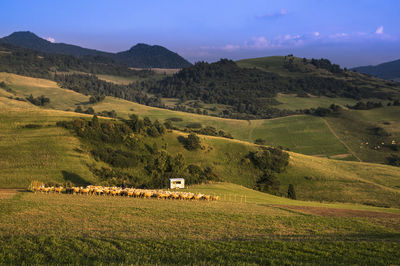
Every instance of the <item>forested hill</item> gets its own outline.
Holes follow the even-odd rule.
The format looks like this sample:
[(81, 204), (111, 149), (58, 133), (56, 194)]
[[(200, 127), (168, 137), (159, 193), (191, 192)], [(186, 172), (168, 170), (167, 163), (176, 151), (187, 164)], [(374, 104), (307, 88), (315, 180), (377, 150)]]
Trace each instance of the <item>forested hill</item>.
[(110, 53), (92, 49), (84, 48), (79, 46), (62, 43), (53, 43), (39, 37), (33, 33), (28, 31), (22, 31), (20, 32), (15, 32), (10, 35), (0, 39), (0, 43), (13, 45), (33, 50), (39, 52), (50, 54), (56, 54), (69, 55), (77, 57), (92, 56), (99, 56), (111, 59), (118, 63), (123, 64), (129, 67), (142, 68), (183, 68), (191, 65), (190, 63), (176, 53), (172, 52), (164, 47), (156, 45), (152, 46), (144, 44), (140, 44), (133, 46), (130, 50), (117, 53)]
[[(151, 89), (152, 93), (159, 94), (163, 97), (178, 98), (183, 101), (190, 100), (200, 100), (206, 103), (218, 103), (232, 106), (235, 113), (252, 115), (258, 118), (266, 118), (283, 115), (272, 107), (276, 102), (273, 98), (279, 93), (295, 93), (302, 97), (310, 95), (318, 96), (341, 97), (357, 99), (366, 98), (379, 98), (383, 99), (398, 97), (399, 90), (395, 84), (380, 80), (379, 86), (358, 74), (342, 69), (325, 59), (317, 60), (306, 60), (300, 64), (306, 65), (312, 64), (313, 68), (322, 69), (331, 75), (312, 74), (299, 72), (301, 75), (286, 76), (277, 74), (277, 72), (269, 72), (259, 68), (240, 67), (234, 61), (223, 59), (218, 62), (209, 64), (204, 62), (200, 62), (158, 82), (156, 86)], [(285, 64), (291, 72), (302, 71), (296, 63), (289, 58)]]
[(0, 39), (0, 42), (10, 44), (24, 48), (30, 49), (39, 52), (54, 54), (73, 55), (71, 56), (81, 57), (91, 55), (96, 55), (112, 57), (112, 53), (108, 53), (92, 49), (83, 48), (78, 46), (62, 43), (53, 43), (47, 40), (43, 39), (39, 37), (35, 34), (31, 32), (27, 31), (23, 31), (19, 32), (15, 32), (10, 35)]
[(130, 50), (118, 53), (112, 57), (118, 62), (132, 67), (149, 68), (155, 67), (160, 68), (181, 68), (191, 66), (191, 63), (190, 63), (182, 57), (175, 53), (161, 46), (155, 45), (151, 46), (146, 44), (141, 43), (132, 47)]
[(0, 43), (0, 72), (5, 72), (18, 74), (33, 77), (48, 78), (52, 79), (55, 73), (63, 72), (76, 71), (95, 74), (105, 74), (123, 76), (129, 76), (148, 77), (154, 75), (153, 71), (145, 70), (134, 70), (119, 64), (110, 58), (99, 56), (86, 56), (78, 58), (70, 55), (53, 54), (49, 54), (38, 52), (28, 49), (8, 44)]
[(355, 71), (375, 76), (381, 78), (391, 80), (395, 80), (400, 81), (400, 59), (393, 61), (384, 63), (374, 66), (363, 66), (354, 68)]

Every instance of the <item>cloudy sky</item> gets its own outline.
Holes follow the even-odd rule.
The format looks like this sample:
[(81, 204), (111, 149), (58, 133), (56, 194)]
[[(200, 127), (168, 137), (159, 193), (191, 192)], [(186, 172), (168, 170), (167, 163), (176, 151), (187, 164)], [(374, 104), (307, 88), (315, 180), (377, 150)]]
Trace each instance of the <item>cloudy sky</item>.
[(72, 0), (58, 1), (38, 0), (34, 1), (0, 0), (0, 7), (0, 36), (5, 36), (15, 31), (28, 30), (54, 42), (63, 42), (113, 52), (126, 50), (137, 43), (159, 44), (177, 52), (192, 62), (203, 60), (214, 61), (220, 58), (238, 59), (263, 56), (292, 54), (302, 57), (327, 58), (334, 62), (347, 67), (379, 63), (400, 58), (400, 0), (282, 0), (278, 1), (258, 0), (195, 0), (148, 0), (144, 1), (112, 0)]

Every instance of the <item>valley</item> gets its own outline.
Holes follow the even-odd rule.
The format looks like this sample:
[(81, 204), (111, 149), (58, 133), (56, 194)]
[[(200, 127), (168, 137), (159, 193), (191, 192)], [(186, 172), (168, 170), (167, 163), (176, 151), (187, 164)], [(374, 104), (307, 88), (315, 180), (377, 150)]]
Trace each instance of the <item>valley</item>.
[[(0, 44), (0, 114), (0, 263), (11, 264), (321, 264), (400, 264), (400, 174), (399, 161), (400, 125), (399, 84), (343, 69), (325, 59), (303, 59), (291, 55), (248, 59), (235, 61), (223, 59), (215, 63), (200, 62), (180, 68), (162, 65), (169, 60), (162, 60), (155, 65), (134, 55), (140, 49), (165, 52), (161, 46), (136, 45), (119, 59), (146, 65), (130, 67), (107, 58), (70, 55), (71, 51), (97, 53), (96, 50), (45, 43), (29, 36), (50, 49), (63, 49), (63, 53), (50, 54), (40, 51)], [(183, 177), (187, 186), (179, 191), (218, 196), (218, 200), (181, 200), (102, 195), (74, 195), (66, 193), (67, 188), (91, 185), (167, 190), (169, 178)], [(35, 182), (60, 188), (61, 194), (29, 191), (28, 187)]]

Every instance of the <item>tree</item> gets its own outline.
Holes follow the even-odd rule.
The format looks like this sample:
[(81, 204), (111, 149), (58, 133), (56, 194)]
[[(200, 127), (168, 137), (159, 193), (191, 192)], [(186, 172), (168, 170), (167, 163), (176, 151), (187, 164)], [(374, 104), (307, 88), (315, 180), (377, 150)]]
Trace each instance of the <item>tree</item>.
[(196, 150), (200, 148), (201, 148), (201, 144), (200, 139), (196, 134), (192, 133), (190, 133), (187, 138), (186, 141), (186, 145), (185, 145), (188, 150)]
[(280, 182), (271, 170), (265, 170), (263, 173), (263, 174), (256, 182), (255, 188), (261, 191), (270, 193), (275, 194), (279, 191)]
[(99, 121), (97, 116), (95, 114), (92, 119), (92, 124), (91, 124), (93, 128), (98, 128), (99, 126)]
[(288, 190), (287, 194), (288, 198), (296, 200), (294, 199), (296, 199), (296, 195), (294, 186), (293, 184), (289, 184)]

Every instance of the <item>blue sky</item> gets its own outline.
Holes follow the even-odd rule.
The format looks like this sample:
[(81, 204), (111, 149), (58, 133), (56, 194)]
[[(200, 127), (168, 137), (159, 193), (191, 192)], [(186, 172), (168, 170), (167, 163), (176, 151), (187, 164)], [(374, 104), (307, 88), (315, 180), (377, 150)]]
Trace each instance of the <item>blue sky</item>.
[(37, 1), (1, 0), (0, 5), (0, 36), (5, 36), (15, 31), (29, 30), (44, 38), (112, 52), (126, 50), (137, 43), (159, 44), (177, 52), (192, 62), (201, 60), (214, 61), (223, 58), (237, 59), (275, 55), (285, 55), (290, 53), (302, 57), (327, 58), (334, 62), (347, 67), (379, 63), (400, 58), (400, 0), (284, 0), (276, 1), (260, 0), (234, 1), (216, 0), (212, 1), (158, 0), (137, 1), (117, 0), (109, 1), (101, 0)]

